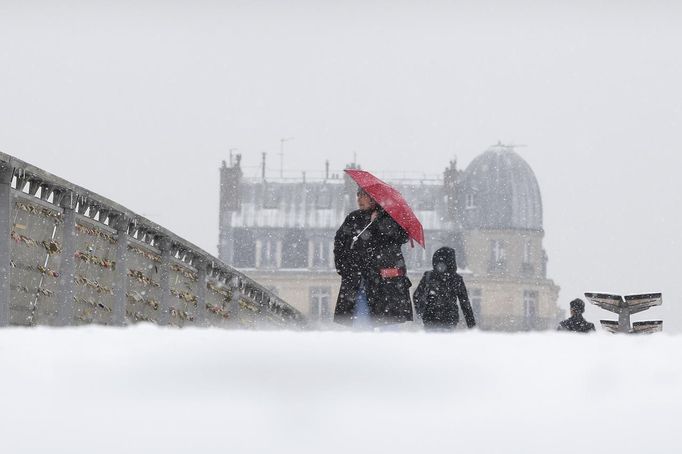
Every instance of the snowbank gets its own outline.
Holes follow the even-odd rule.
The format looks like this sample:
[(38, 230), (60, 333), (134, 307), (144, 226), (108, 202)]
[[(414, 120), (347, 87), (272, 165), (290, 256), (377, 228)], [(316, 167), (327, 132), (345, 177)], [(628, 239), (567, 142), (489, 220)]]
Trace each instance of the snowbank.
[(517, 335), (470, 332), (444, 336), (419, 333), (339, 333), (251, 332), (191, 329), (162, 329), (148, 326), (132, 328), (5, 329), (0, 331), (0, 409), (0, 441), (3, 453), (28, 452), (100, 453), (157, 452), (281, 452), (316, 453), (389, 452), (543, 453), (596, 452), (680, 452), (680, 422), (682, 418), (682, 337), (663, 334), (639, 337), (598, 334), (587, 336), (554, 333)]

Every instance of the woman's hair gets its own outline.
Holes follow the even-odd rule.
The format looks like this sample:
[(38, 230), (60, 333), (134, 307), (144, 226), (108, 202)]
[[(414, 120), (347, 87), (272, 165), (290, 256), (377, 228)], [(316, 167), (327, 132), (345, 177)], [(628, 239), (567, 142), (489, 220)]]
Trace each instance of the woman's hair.
[(359, 197), (364, 195), (368, 197), (376, 206), (378, 208), (380, 208), (380, 206), (372, 196), (363, 189), (359, 187), (357, 191), (357, 196)]

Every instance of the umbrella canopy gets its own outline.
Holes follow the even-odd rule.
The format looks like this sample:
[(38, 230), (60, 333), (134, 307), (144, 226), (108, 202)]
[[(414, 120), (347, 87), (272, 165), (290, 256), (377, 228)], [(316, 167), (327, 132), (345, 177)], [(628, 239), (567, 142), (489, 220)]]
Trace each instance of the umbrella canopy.
[(346, 169), (345, 172), (371, 197), (408, 233), (409, 237), (415, 241), (423, 247), (425, 247), (424, 233), (422, 225), (408, 204), (400, 193), (394, 188), (368, 172), (355, 169)]

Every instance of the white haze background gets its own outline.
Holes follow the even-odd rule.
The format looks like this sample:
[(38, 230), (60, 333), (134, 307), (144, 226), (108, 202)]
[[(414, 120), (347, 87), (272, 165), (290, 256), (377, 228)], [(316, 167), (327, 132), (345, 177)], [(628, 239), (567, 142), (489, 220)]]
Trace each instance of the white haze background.
[[(356, 155), (364, 168), (375, 171), (438, 174), (455, 155), (461, 168), (496, 141), (528, 145), (517, 150), (534, 168), (542, 190), (550, 277), (562, 286), (561, 305), (591, 289), (623, 293), (663, 291), (665, 305), (642, 318), (665, 318), (665, 329), (681, 329), (679, 262), (681, 248), (680, 130), (682, 115), (682, 9), (678, 1), (587, 2), (495, 1), (460, 2), (182, 1), (3, 1), (0, 9), (0, 149), (119, 202), (215, 253), (218, 234), (218, 168), (230, 148), (238, 148), (250, 173), (255, 174), (262, 150), (268, 152), (268, 166), (275, 175), (279, 169), (279, 138), (296, 137), (285, 145), (285, 169), (322, 172), (326, 158), (337, 172)], [(587, 318), (610, 317), (590, 307)]]

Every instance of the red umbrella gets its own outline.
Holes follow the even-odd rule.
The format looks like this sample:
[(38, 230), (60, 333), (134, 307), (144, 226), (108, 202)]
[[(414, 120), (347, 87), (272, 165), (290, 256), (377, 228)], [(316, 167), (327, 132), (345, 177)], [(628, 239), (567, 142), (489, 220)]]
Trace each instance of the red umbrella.
[(408, 234), (411, 238), (423, 247), (425, 246), (423, 227), (413, 211), (403, 197), (397, 190), (370, 173), (365, 171), (353, 169), (346, 169), (345, 172), (400, 225)]

